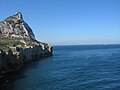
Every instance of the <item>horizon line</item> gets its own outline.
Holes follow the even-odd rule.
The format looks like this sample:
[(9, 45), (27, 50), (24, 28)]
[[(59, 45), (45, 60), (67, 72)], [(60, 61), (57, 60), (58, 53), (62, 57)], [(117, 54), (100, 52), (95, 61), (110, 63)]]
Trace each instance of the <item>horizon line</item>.
[(51, 44), (54, 46), (68, 46), (77, 45), (75, 46), (80, 45), (120, 45), (120, 43), (112, 44), (113, 43), (109, 44)]

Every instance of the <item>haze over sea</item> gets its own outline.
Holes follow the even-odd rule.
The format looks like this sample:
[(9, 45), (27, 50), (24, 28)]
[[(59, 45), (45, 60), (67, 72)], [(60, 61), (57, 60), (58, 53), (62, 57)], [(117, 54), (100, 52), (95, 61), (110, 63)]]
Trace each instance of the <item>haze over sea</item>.
[(120, 45), (72, 45), (70, 46), (54, 46), (54, 55), (51, 57), (34, 62), (31, 63), (27, 65), (19, 72), (14, 75), (11, 75), (10, 80), (10, 82), (8, 82), (8, 86), (5, 88), (3, 89), (10, 90), (120, 90)]

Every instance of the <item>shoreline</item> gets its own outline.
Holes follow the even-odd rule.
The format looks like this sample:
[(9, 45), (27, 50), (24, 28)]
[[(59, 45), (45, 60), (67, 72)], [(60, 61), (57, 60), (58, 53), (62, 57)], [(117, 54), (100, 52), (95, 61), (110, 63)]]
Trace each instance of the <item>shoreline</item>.
[(18, 71), (22, 68), (27, 64), (32, 61), (37, 61), (39, 59), (46, 58), (52, 56), (52, 51), (53, 53), (52, 49), (53, 47), (47, 44), (40, 44), (33, 47), (25, 48), (24, 49), (22, 48), (14, 47), (15, 48), (10, 48), (8, 51), (0, 50), (0, 62), (1, 60), (0, 65), (0, 84), (4, 83), (5, 81), (6, 83), (6, 78), (8, 78), (4, 76), (8, 76), (10, 74)]

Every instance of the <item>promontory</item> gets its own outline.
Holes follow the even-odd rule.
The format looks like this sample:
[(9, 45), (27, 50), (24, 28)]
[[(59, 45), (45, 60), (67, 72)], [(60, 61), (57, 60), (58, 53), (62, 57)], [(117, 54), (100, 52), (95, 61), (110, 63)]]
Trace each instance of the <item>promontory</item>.
[(6, 73), (13, 72), (19, 70), (25, 63), (30, 61), (39, 59), (45, 57), (51, 56), (52, 54), (52, 46), (46, 43), (41, 42), (37, 41), (34, 34), (32, 30), (29, 26), (24, 20), (22, 14), (19, 12), (17, 12), (17, 13), (7, 18), (0, 22), (0, 75)]

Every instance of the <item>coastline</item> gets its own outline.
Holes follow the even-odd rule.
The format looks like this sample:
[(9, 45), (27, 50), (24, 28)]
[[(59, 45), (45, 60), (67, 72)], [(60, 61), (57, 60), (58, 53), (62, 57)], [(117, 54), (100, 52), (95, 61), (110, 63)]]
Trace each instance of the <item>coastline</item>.
[(26, 65), (26, 63), (30, 63), (29, 62), (44, 58), (51, 56), (52, 56), (52, 51), (53, 53), (52, 49), (53, 47), (47, 44), (41, 44), (41, 43), (38, 45), (24, 48), (14, 47), (10, 47), (6, 50), (2, 49), (0, 49), (0, 84), (1, 84), (0, 86), (7, 82), (8, 75), (15, 72), (20, 70), (20, 69)]

